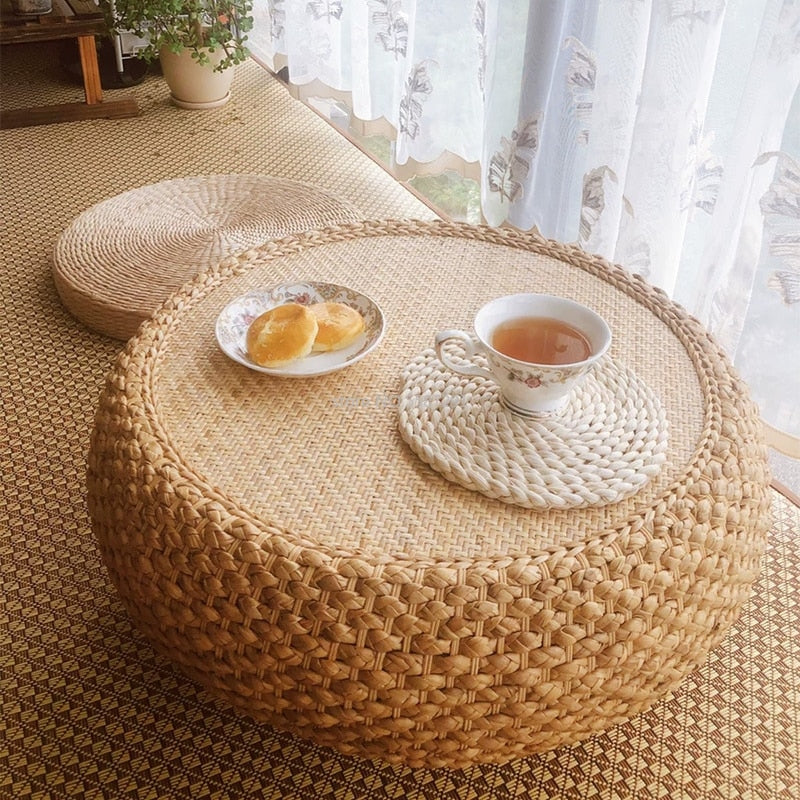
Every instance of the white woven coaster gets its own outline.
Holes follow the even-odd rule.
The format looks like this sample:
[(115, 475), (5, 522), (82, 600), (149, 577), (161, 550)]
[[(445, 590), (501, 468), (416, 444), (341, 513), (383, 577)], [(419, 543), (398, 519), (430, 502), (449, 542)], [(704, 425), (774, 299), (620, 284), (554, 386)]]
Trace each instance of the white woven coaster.
[(414, 452), (424, 461), (450, 481), (504, 502), (535, 509), (588, 507), (609, 504), (633, 495), (658, 473), (664, 461), (667, 441), (667, 418), (657, 398), (633, 372), (607, 358), (573, 392), (565, 409), (552, 417), (531, 420), (514, 414), (502, 404), (498, 387), (488, 379), (459, 376), (442, 365), (431, 348), (418, 355), (405, 369), (398, 404), (400, 434)]

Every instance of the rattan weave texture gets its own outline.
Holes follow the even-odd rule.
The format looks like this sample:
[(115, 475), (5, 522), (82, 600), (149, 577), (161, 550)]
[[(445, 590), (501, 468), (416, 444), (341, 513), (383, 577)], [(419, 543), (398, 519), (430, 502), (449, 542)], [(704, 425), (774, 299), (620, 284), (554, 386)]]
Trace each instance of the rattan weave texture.
[[(616, 267), (573, 248), (512, 232), (437, 223), (377, 222), (348, 225), (269, 243), (225, 262), (170, 299), (121, 354), (102, 395), (89, 454), (89, 510), (106, 565), (130, 614), (154, 646), (210, 691), (253, 716), (344, 752), (413, 765), (461, 767), (481, 761), (498, 763), (583, 739), (642, 712), (674, 689), (706, 658), (738, 616), (756, 578), (769, 524), (766, 455), (756, 409), (725, 357), (699, 325), (662, 294)], [(395, 408), (377, 408), (398, 387), (401, 368), (441, 326), (464, 325), (485, 296), (534, 287), (595, 304), (615, 330), (616, 355), (659, 392), (670, 422), (667, 462), (659, 475), (633, 498), (598, 509), (535, 512), (510, 506), (455, 487), (407, 453), (397, 431)], [(302, 383), (265, 379), (225, 359), (213, 343), (214, 316), (233, 295), (280, 280), (287, 275), (355, 283), (383, 305), (390, 327), (380, 351), (342, 374)]]
[(172, 179), (140, 187), (101, 201), (79, 215), (60, 235), (54, 248), (52, 274), (63, 303), (74, 316), (93, 330), (124, 341), (175, 291), (201, 271), (218, 264), (222, 257), (288, 234), (361, 219), (364, 215), (351, 203), (315, 185), (271, 176), (252, 174), (223, 174)]

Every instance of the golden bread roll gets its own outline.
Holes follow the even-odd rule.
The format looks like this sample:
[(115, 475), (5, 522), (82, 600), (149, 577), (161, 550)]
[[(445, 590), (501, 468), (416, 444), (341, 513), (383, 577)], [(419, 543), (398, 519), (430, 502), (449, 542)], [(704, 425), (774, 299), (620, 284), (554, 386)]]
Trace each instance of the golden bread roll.
[(318, 331), (312, 350), (317, 351), (332, 351), (342, 349), (354, 342), (364, 329), (365, 325), (363, 317), (358, 311), (347, 305), (335, 302), (321, 302), (308, 306), (309, 310), (315, 315), (318, 325)]
[(296, 303), (288, 303), (273, 308), (257, 317), (249, 326), (246, 336), (247, 351), (253, 361), (263, 367), (272, 368), (280, 367), (309, 354), (318, 331), (317, 317), (307, 307)]

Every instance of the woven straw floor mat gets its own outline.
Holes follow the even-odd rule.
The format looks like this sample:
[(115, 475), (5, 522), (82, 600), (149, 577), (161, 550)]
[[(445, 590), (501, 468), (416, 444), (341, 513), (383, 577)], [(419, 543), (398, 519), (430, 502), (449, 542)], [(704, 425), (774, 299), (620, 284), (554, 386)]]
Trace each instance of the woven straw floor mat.
[[(49, 256), (57, 235), (76, 214), (103, 198), (149, 182), (210, 171), (262, 172), (318, 183), (358, 204), (370, 216), (431, 216), (430, 212), (308, 110), (290, 101), (283, 88), (251, 64), (237, 74), (232, 104), (219, 110), (195, 114), (171, 108), (162, 82), (150, 79), (135, 90), (145, 111), (141, 119), (98, 121), (0, 132), (3, 225), (0, 282), (0, 618), (0, 798), (197, 798), (477, 800), (501, 798), (687, 798), (694, 800), (797, 798), (800, 784), (800, 510), (775, 493), (771, 539), (755, 594), (724, 642), (674, 696), (639, 717), (583, 744), (505, 766), (474, 768), (460, 772), (418, 771), (348, 758), (244, 719), (211, 699), (156, 657), (132, 626), (103, 569), (89, 527), (84, 494), (85, 456), (96, 403), (104, 375), (120, 345), (82, 327), (62, 308), (50, 278)], [(11, 47), (4, 53), (3, 80), (11, 80), (19, 55)], [(26, 83), (43, 67), (38, 55), (21, 80)]]

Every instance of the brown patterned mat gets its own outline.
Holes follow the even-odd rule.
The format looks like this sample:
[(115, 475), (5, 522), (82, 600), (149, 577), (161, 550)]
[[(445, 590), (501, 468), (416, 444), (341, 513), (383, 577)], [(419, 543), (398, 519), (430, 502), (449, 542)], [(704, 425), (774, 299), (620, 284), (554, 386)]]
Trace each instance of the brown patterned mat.
[[(349, 146), (252, 64), (238, 76), (232, 105), (197, 117), (169, 106), (165, 86), (150, 80), (137, 89), (149, 110), (143, 117), (0, 132), (0, 212), (3, 218), (0, 281), (0, 723), (0, 798), (242, 798), (347, 800), (493, 800), (503, 798), (686, 798), (690, 800), (792, 800), (800, 795), (800, 510), (775, 492), (771, 538), (754, 596), (723, 643), (671, 698), (628, 723), (578, 745), (501, 767), (477, 767), (460, 772), (418, 771), (345, 757), (250, 721), (213, 701), (152, 652), (136, 631), (108, 581), (89, 530), (83, 481), (88, 440), (100, 385), (119, 344), (81, 327), (60, 305), (49, 275), (49, 253), (59, 232), (82, 208), (144, 182), (194, 174), (209, 158), (228, 159), (227, 169), (284, 175), (330, 187), (375, 216), (432, 216), (363, 155)], [(323, 160), (314, 161), (310, 142), (323, 146)], [(12, 73), (11, 51), (4, 55), (3, 75)], [(87, 171), (78, 156), (95, 166)]]

